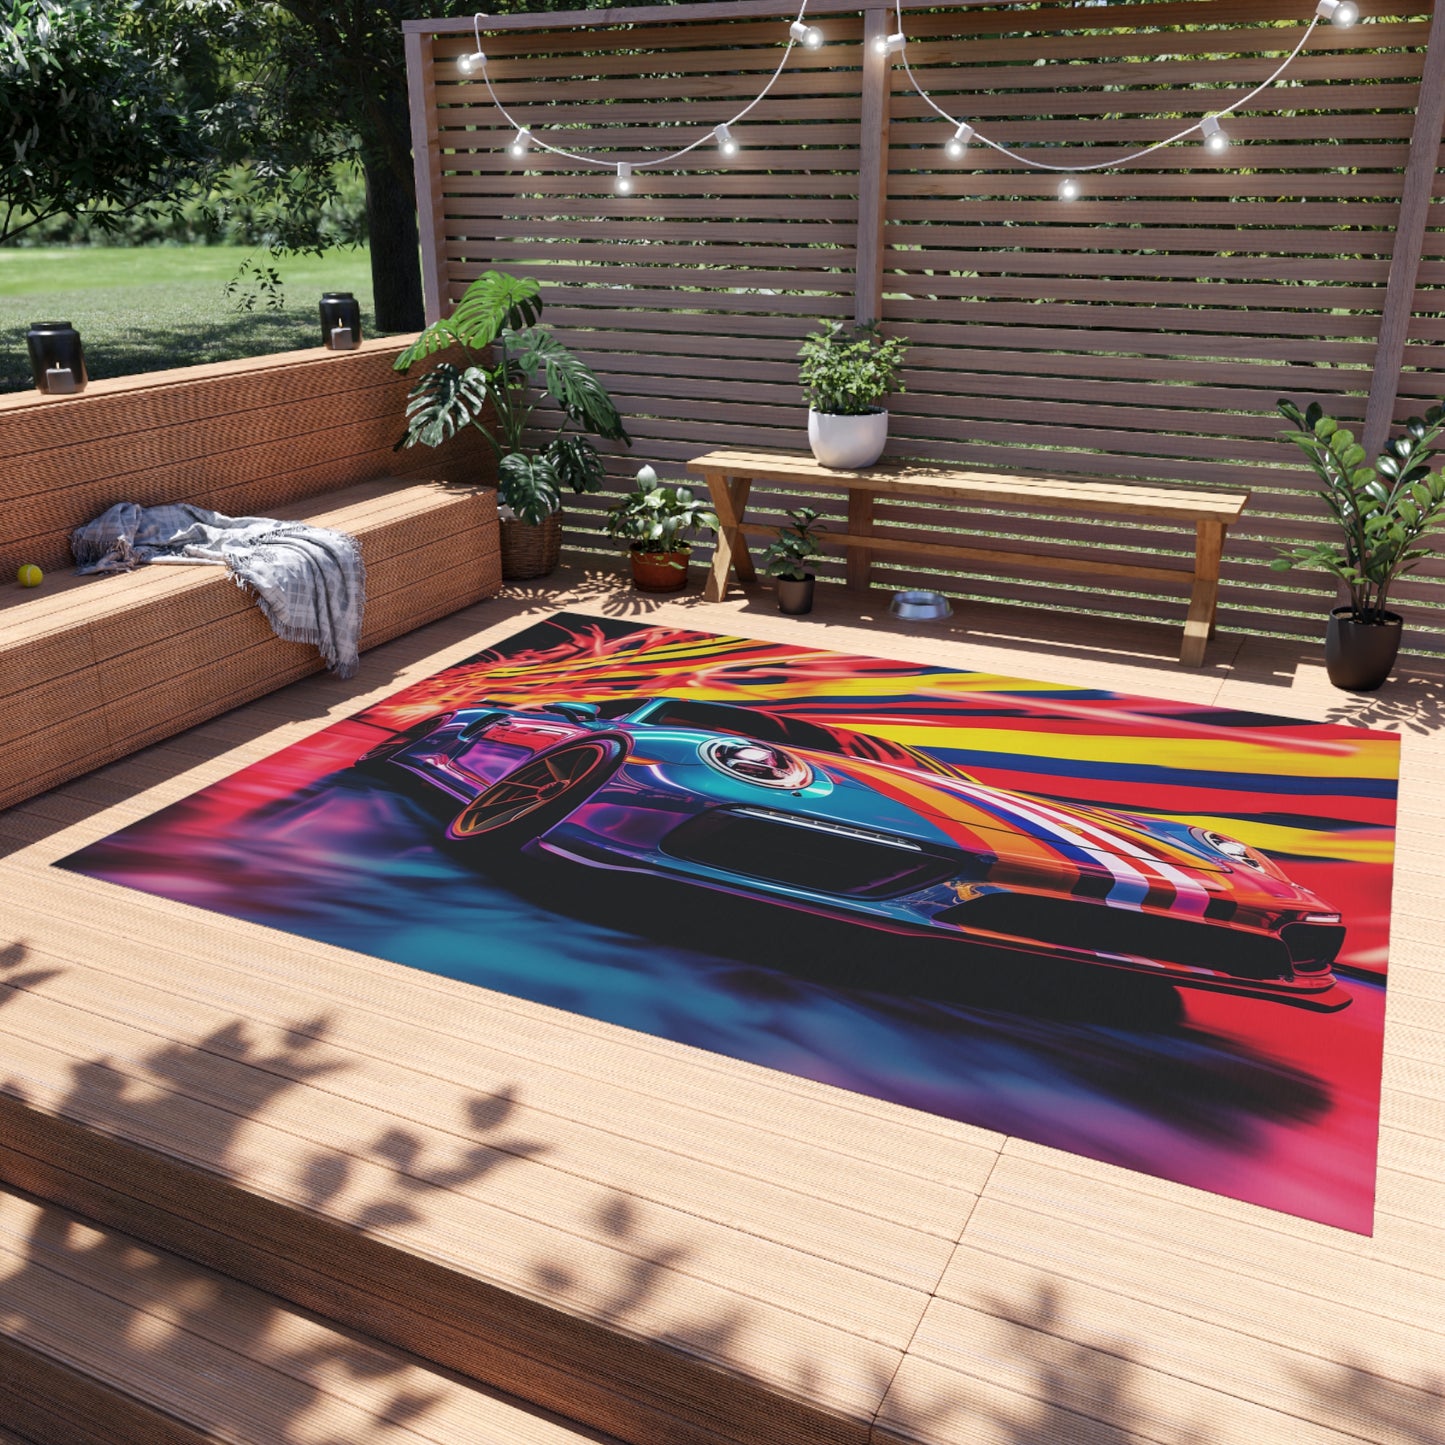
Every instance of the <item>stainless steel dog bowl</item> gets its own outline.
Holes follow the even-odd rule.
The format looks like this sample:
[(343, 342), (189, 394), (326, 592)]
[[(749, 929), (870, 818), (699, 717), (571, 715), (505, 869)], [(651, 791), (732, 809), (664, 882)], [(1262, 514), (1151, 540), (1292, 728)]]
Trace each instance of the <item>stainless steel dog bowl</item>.
[(952, 616), (952, 608), (947, 598), (937, 591), (925, 590), (909, 590), (895, 593), (889, 608), (891, 615), (904, 620), (916, 621), (937, 620)]

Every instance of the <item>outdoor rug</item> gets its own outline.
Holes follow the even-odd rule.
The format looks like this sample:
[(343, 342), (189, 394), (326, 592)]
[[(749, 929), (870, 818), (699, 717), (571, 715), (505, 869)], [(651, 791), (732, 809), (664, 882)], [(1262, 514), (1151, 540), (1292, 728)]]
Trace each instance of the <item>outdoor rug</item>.
[(1350, 1230), (1372, 1231), (1398, 744), (1390, 734), (564, 613), (524, 631), (62, 861), (76, 872)]

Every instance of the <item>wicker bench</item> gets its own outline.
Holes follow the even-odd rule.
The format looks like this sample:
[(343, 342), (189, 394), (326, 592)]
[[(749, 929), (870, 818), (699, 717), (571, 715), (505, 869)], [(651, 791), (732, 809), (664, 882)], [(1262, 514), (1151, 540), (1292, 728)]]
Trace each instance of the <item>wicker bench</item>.
[[(470, 451), (414, 455), (433, 475), (396, 476), (392, 451), (405, 390), (389, 373), (396, 342), (346, 356), (317, 352), (93, 385), (81, 398), (0, 397), (0, 674), (6, 705), (0, 717), (0, 808), (49, 788), (322, 668), (316, 649), (277, 640), (250, 597), (219, 567), (161, 567), (82, 579), (69, 569), (69, 530), (116, 500), (187, 500), (233, 514), (272, 515), (334, 527), (358, 538), (369, 576), (363, 650), (494, 594), (501, 584), (494, 492), (483, 487), (449, 485), (438, 477), (475, 475), (479, 467)], [(11, 581), (22, 562), (37, 562), (48, 574), (40, 590), (22, 590)], [(322, 429), (333, 459), (306, 468)], [(324, 425), (339, 414), (345, 422), (341, 437)]]
[[(1249, 494), (1147, 486), (1109, 479), (1068, 479), (943, 469), (902, 462), (847, 473), (823, 468), (807, 454), (723, 449), (692, 459), (689, 468), (705, 477), (721, 528), (705, 595), (710, 602), (723, 599), (731, 571), (745, 584), (756, 575), (745, 540), (748, 535), (773, 535), (776, 529), (743, 521), (752, 483), (848, 493), (848, 531), (828, 531), (824, 541), (848, 548), (848, 586), (866, 591), (875, 555), (935, 557), (962, 563), (1050, 568), (1092, 576), (1172, 582), (1190, 590), (1180, 661), (1187, 665), (1200, 665), (1214, 625), (1222, 551), (1228, 527), (1239, 519)], [(1022, 504), (1041, 512), (1182, 523), (1194, 529), (1195, 560), (1192, 568), (1120, 560), (1063, 556), (1016, 547), (1005, 549), (967, 545), (923, 532), (885, 533), (873, 528), (873, 500), (879, 496), (991, 506)]]

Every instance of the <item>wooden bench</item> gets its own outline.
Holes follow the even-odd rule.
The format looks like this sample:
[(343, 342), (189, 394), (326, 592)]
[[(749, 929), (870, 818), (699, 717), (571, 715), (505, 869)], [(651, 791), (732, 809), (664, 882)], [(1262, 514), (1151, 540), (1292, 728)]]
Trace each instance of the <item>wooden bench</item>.
[[(495, 494), (485, 487), (447, 484), (480, 476), (482, 469), (469, 448), (403, 454), (414, 474), (398, 476), (391, 446), (400, 431), (407, 383), (390, 369), (401, 343), (392, 340), (352, 353), (307, 352), (97, 383), (81, 396), (45, 398), (34, 393), (0, 397), (0, 670), (6, 706), (0, 720), (0, 808), (20, 801), (322, 668), (316, 648), (281, 642), (225, 568), (145, 567), (133, 573), (77, 577), (69, 556), (69, 532), (116, 501), (188, 501), (234, 515), (270, 515), (332, 527), (357, 537), (368, 572), (364, 650), (496, 593), (501, 581)], [(42, 587), (25, 591), (13, 583), (17, 566), (29, 561), (47, 571)]]
[[(1138, 485), (1122, 481), (1039, 477), (935, 468), (904, 461), (858, 471), (835, 471), (821, 466), (805, 453), (720, 449), (695, 458), (687, 465), (705, 478), (721, 527), (705, 594), (710, 602), (723, 599), (732, 571), (744, 585), (756, 579), (746, 537), (774, 535), (776, 529), (743, 520), (753, 483), (848, 493), (848, 531), (827, 531), (824, 542), (847, 548), (847, 583), (856, 590), (867, 590), (874, 556), (936, 557), (961, 563), (982, 562), (995, 566), (1019, 564), (1093, 576), (1188, 583), (1190, 599), (1180, 659), (1185, 665), (1200, 665), (1214, 626), (1222, 551), (1228, 527), (1239, 519), (1249, 494)], [(1044, 513), (1068, 512), (1189, 524), (1195, 527), (1194, 568), (1033, 552), (1023, 548), (980, 547), (942, 540), (936, 536), (878, 532), (873, 525), (873, 502), (879, 496), (942, 502), (1029, 505)]]

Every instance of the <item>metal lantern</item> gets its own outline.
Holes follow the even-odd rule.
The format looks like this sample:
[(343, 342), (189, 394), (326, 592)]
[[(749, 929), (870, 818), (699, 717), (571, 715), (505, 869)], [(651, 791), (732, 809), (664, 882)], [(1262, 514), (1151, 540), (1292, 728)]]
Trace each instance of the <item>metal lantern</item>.
[(353, 293), (345, 292), (327, 292), (320, 298), (320, 318), (323, 347), (333, 350), (352, 350), (358, 347), (362, 339), (361, 308)]
[(88, 380), (81, 337), (69, 321), (30, 323), (26, 338), (35, 386), (41, 393), (54, 395), (73, 394), (84, 390)]

